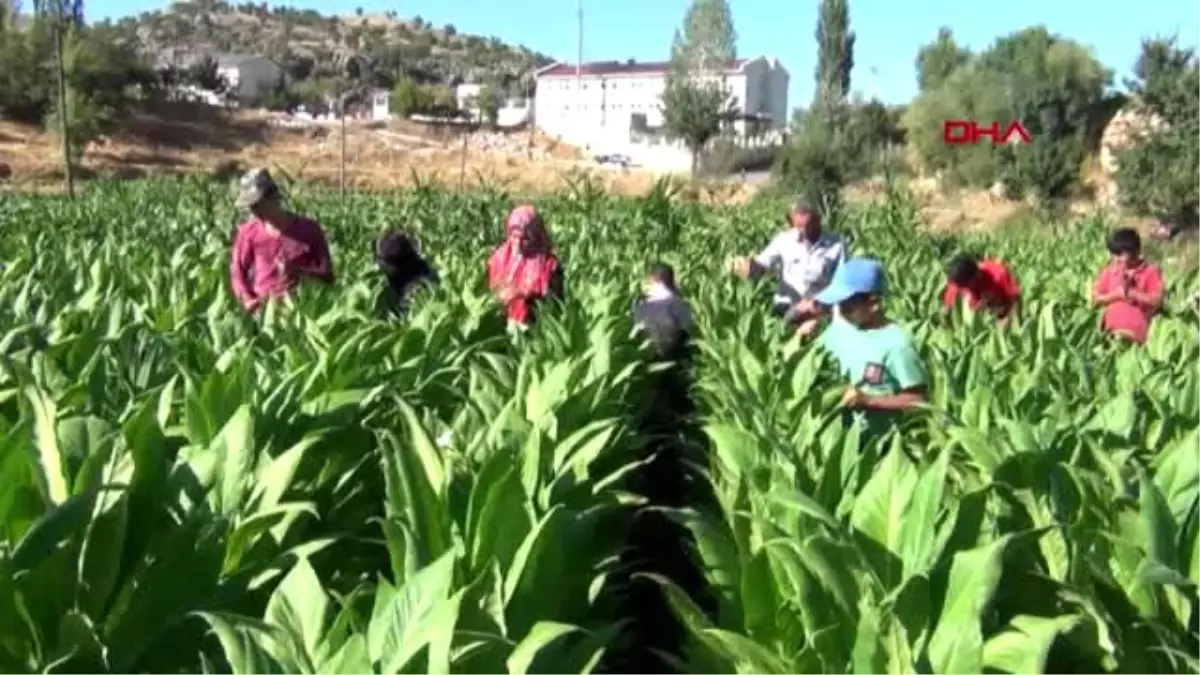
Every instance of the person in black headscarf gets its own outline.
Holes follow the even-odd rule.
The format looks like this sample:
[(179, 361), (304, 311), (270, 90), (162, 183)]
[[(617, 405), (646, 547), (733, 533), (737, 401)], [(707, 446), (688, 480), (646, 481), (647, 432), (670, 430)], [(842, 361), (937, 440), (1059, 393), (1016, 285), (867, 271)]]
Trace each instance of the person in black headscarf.
[(385, 283), (376, 300), (375, 311), (380, 318), (403, 317), (409, 312), (413, 293), (419, 289), (435, 287), (439, 282), (438, 274), (427, 261), (421, 257), (409, 235), (402, 231), (396, 230), (385, 234), (378, 239), (375, 246), (375, 259), (385, 279)]

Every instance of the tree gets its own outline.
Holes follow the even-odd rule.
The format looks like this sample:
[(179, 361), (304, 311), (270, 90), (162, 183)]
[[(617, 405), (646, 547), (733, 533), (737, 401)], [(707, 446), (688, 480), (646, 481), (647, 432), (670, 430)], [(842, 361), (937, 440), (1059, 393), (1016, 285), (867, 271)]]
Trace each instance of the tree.
[[(939, 36), (940, 47), (926, 49), (926, 87), (904, 113), (903, 121), (908, 141), (926, 170), (936, 172), (948, 185), (961, 184), (987, 188), (1001, 180), (1010, 195), (1032, 196), (1044, 203), (1053, 203), (1071, 195), (1078, 186), (1089, 127), (1097, 106), (1102, 104), (1110, 74), (1084, 46), (1048, 32), (1044, 27), (1026, 28), (998, 39), (990, 48), (953, 69), (949, 65), (959, 59), (948, 34)], [(976, 145), (948, 145), (942, 138), (944, 122), (963, 119), (1004, 125), (1020, 120), (1033, 134), (1032, 144), (992, 148), (986, 141)]]
[(47, 113), (45, 124), (46, 128), (55, 130), (63, 128), (68, 129), (70, 159), (73, 165), (78, 165), (90, 143), (115, 126), (116, 120), (111, 110), (99, 105), (87, 95), (72, 87), (68, 87), (66, 100), (68, 113), (67, 122), (64, 126), (59, 118), (60, 112), (56, 103), (52, 104)]
[(943, 127), (946, 120), (967, 120), (1001, 121), (1010, 119), (1011, 105), (1005, 94), (1003, 74), (968, 65), (953, 72), (944, 83), (919, 95), (908, 107), (901, 119), (908, 145), (919, 159), (922, 169), (941, 178), (945, 187), (965, 185), (988, 188), (1000, 178), (1001, 168), (998, 156), (986, 142), (975, 145), (951, 145), (944, 142)]
[(793, 142), (783, 149), (774, 168), (777, 180), (782, 188), (818, 207), (822, 215), (827, 218), (837, 211), (841, 203), (840, 193), (847, 180), (841, 134), (833, 129), (829, 119), (820, 115), (805, 115), (797, 127)]
[(916, 61), (919, 91), (925, 91), (936, 87), (943, 83), (955, 70), (968, 64), (971, 58), (971, 52), (958, 46), (949, 28), (944, 27), (939, 30), (935, 41), (920, 48)]
[(872, 155), (866, 151), (867, 143), (852, 142), (848, 132), (851, 117), (847, 99), (850, 89), (855, 36), (849, 29), (849, 14), (847, 0), (822, 0), (815, 32), (818, 49), (813, 105), (802, 115), (797, 115), (792, 143), (782, 151), (775, 168), (778, 180), (784, 188), (804, 195), (808, 199), (823, 206), (822, 211), (827, 217), (840, 206), (840, 191), (851, 176), (868, 172)]
[(94, 26), (72, 31), (66, 47), (66, 61), (70, 86), (116, 117), (136, 104), (137, 89), (146, 90), (155, 84), (154, 74), (150, 66), (139, 53), (132, 42), (121, 39), (119, 28)]
[(1122, 205), (1137, 213), (1162, 218), (1176, 227), (1197, 227), (1200, 223), (1200, 189), (1195, 178), (1200, 172), (1200, 70), (1195, 50), (1181, 49), (1174, 38), (1143, 41), (1142, 50), (1134, 70), (1136, 79), (1128, 84), (1134, 99), (1134, 110), (1145, 120), (1130, 146), (1116, 151), (1117, 169), (1114, 177)]
[(685, 14), (682, 32), (677, 31), (673, 40), (672, 59), (686, 71), (693, 74), (706, 74), (716, 70), (723, 70), (736, 59), (736, 32), (734, 28), (731, 11), (726, 0), (694, 0)]
[(876, 99), (866, 101), (854, 100), (845, 105), (844, 125), (840, 131), (841, 139), (840, 147), (843, 160), (842, 172), (852, 180), (868, 178), (880, 170), (891, 149), (903, 143), (905, 135), (899, 125), (897, 113)]
[(449, 86), (436, 84), (422, 86), (427, 102), (425, 113), (437, 117), (456, 117), (459, 112), (456, 98), (453, 91)]
[(44, 117), (55, 94), (54, 83), (55, 77), (50, 65), (51, 46), (49, 29), (46, 23), (40, 21), (24, 31), (10, 29), (0, 30), (0, 62), (6, 65), (0, 69), (0, 117), (31, 123), (40, 122)]
[(668, 137), (683, 142), (691, 154), (691, 171), (694, 176), (699, 166), (700, 155), (710, 140), (719, 134), (723, 123), (734, 114), (731, 95), (721, 82), (705, 82), (679, 75), (670, 75), (661, 99), (663, 107), (663, 129)]
[(818, 54), (815, 76), (816, 83), (814, 108), (829, 115), (844, 102), (850, 91), (851, 77), (854, 61), (853, 55), (855, 36), (849, 29), (849, 14), (847, 0), (822, 0), (815, 34), (818, 46)]
[(479, 111), (481, 119), (490, 127), (495, 128), (498, 123), (498, 114), (502, 103), (501, 99), (502, 97), (499, 91), (491, 85), (485, 85), (480, 90), (475, 99), (475, 105)]
[(676, 31), (673, 39), (671, 65), (661, 102), (663, 110), (663, 130), (669, 138), (683, 142), (691, 154), (691, 171), (694, 176), (700, 164), (700, 156), (708, 142), (719, 133), (724, 122), (734, 116), (732, 98), (721, 75), (736, 57), (736, 37), (728, 4), (723, 0), (694, 0), (686, 13), (682, 31)]
[(305, 80), (312, 76), (315, 69), (316, 63), (311, 56), (297, 55), (292, 54), (281, 65), (283, 69), (292, 81), (300, 81)]
[(1069, 102), (1060, 89), (1045, 85), (1038, 89), (1021, 92), (1020, 109), (1027, 111), (1021, 118), (1026, 129), (1036, 141), (1028, 145), (1011, 144), (1000, 149), (1002, 168), (1001, 179), (1007, 193), (1014, 197), (1031, 196), (1040, 208), (1060, 209), (1079, 183), (1081, 163), (1084, 155), (1083, 130), (1086, 117), (1075, 117), (1069, 114)]

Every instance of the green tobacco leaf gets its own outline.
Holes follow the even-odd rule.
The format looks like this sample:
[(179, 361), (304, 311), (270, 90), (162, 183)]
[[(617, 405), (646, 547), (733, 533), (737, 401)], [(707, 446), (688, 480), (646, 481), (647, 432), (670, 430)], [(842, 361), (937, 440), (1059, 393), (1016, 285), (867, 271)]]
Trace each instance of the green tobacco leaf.
[(981, 620), (995, 592), (1001, 576), (1003, 557), (1013, 535), (1006, 535), (986, 545), (954, 554), (942, 611), (929, 643), (929, 658), (937, 675), (982, 672), (984, 643)]
[(272, 654), (268, 646), (272, 640), (270, 627), (244, 617), (226, 614), (201, 612), (198, 615), (207, 622), (221, 645), (225, 659), (234, 675), (283, 675), (295, 671), (291, 666), (280, 663)]
[(904, 566), (904, 574), (906, 578), (927, 572), (939, 557), (937, 529), (945, 491), (945, 483), (952, 451), (948, 448), (943, 450), (933, 464), (921, 474), (915, 485), (913, 493), (900, 524), (900, 557)]
[(541, 621), (532, 626), (528, 634), (517, 643), (506, 662), (509, 673), (513, 675), (525, 675), (533, 664), (539, 653), (552, 644), (568, 635), (582, 631), (579, 627), (571, 625), (548, 621)]
[(406, 672), (411, 662), (434, 638), (433, 629), (438, 626), (440, 617), (437, 610), (441, 604), (450, 601), (456, 555), (452, 549), (407, 580), (399, 590), (384, 591), (377, 595), (367, 634), (369, 655), (372, 662), (380, 665), (381, 671), (387, 673)]
[(58, 505), (67, 500), (69, 493), (65, 462), (58, 440), (56, 422), (57, 409), (53, 401), (37, 388), (26, 387), (24, 391), (32, 409), (34, 422), (34, 435), (36, 443), (36, 465), (39, 469), (38, 478), (43, 491), (43, 496), (51, 505)]
[(1156, 484), (1144, 472), (1140, 477), (1140, 497), (1139, 510), (1141, 521), (1141, 526), (1147, 549), (1146, 553), (1151, 560), (1161, 565), (1174, 569), (1178, 565), (1176, 553), (1177, 528), (1166, 500)]
[(254, 420), (249, 405), (241, 405), (217, 435), (209, 451), (217, 463), (218, 483), (214, 494), (217, 511), (228, 514), (236, 513), (241, 507), (253, 484), (252, 476), (257, 460), (254, 432)]
[(418, 458), (387, 432), (377, 432), (381, 440), (388, 511), (390, 516), (403, 519), (409, 524), (413, 536), (408, 552), (420, 566), (430, 563), (450, 550), (449, 518), (444, 505), (437, 497), (438, 487), (430, 484)]
[(1067, 615), (1050, 618), (1020, 615), (1013, 618), (1008, 629), (989, 639), (983, 649), (983, 664), (991, 671), (1018, 674), (1044, 674), (1049, 651), (1057, 638), (1073, 629), (1082, 619), (1076, 615)]
[(268, 602), (265, 614), (265, 621), (278, 627), (294, 638), (298, 647), (303, 650), (301, 662), (312, 664), (317, 654), (317, 648), (324, 634), (329, 606), (329, 601), (318, 577), (306, 558), (300, 558), (275, 590)]
[(885, 456), (856, 498), (851, 516), (851, 524), (881, 549), (873, 558), (876, 562), (876, 568), (887, 588), (895, 587), (901, 580), (902, 566), (904, 517), (918, 479), (916, 469), (903, 453), (894, 449)]

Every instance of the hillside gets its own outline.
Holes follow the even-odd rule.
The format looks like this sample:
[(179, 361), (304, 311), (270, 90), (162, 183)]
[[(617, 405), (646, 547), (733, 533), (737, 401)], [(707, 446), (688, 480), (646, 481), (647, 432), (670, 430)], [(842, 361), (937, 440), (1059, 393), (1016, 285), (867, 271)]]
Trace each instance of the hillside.
[(190, 51), (264, 54), (282, 64), (298, 87), (314, 86), (343, 72), (347, 62), (355, 59), (367, 64), (378, 86), (387, 86), (404, 76), (422, 83), (452, 85), (465, 81), (490, 81), (515, 94), (531, 90), (533, 71), (552, 60), (524, 46), (511, 46), (493, 37), (459, 34), (453, 25), (433, 27), (418, 16), (404, 17), (395, 13), (375, 14), (356, 13), (348, 16), (325, 16), (315, 11), (257, 3), (230, 4), (219, 0), (190, 0), (121, 20), (115, 24), (151, 56)]

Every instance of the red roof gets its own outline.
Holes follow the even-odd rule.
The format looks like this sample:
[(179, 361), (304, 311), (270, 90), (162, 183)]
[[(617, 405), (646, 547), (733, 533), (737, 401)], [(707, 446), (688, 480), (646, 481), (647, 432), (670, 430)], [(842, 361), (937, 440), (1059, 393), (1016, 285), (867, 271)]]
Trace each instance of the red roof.
[[(665, 74), (669, 69), (669, 62), (664, 62), (609, 61), (584, 63), (579, 69), (579, 74), (589, 76), (620, 75), (651, 74)], [(555, 63), (537, 72), (537, 77), (575, 76), (577, 72), (575, 64), (563, 63)], [(740, 59), (730, 63), (727, 70), (732, 71), (738, 71), (748, 60)]]

